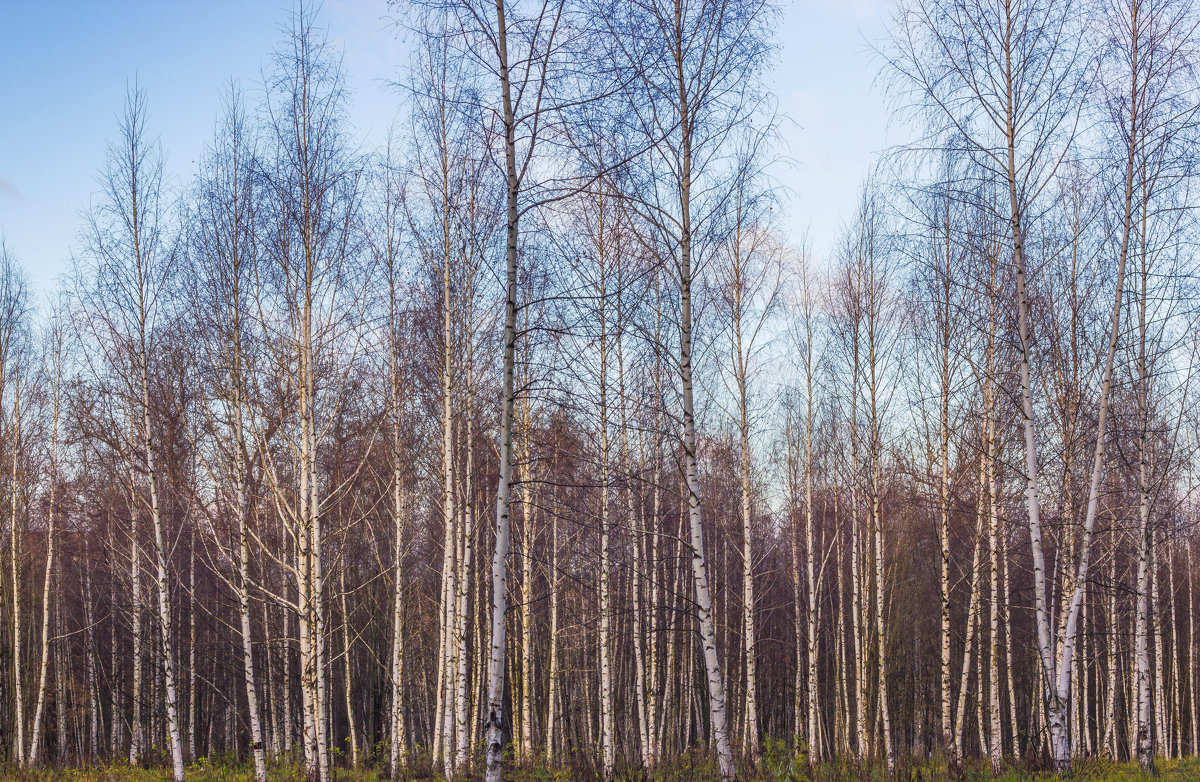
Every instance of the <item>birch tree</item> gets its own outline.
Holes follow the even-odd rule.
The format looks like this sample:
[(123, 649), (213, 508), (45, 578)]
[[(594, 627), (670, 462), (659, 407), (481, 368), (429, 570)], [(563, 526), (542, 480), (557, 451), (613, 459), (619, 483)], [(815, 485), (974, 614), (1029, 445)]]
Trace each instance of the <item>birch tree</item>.
[[(48, 494), (46, 509), (46, 546), (41, 603), (42, 609), (40, 643), (40, 653), (31, 738), (27, 757), (29, 766), (37, 766), (41, 748), (47, 689), (47, 676), (51, 661), (52, 643), (50, 632), (52, 609), (52, 588), (59, 579), (56, 562), (58, 527), (58, 508), (60, 472), (60, 425), (63, 402), (64, 363), (67, 358), (65, 343), (65, 311), (56, 307), (43, 334), (42, 382), (49, 385), (49, 407), (47, 469)], [(55, 664), (60, 680), (66, 678), (66, 672), (61, 665)], [(60, 717), (65, 711), (66, 705), (60, 697), (58, 707)]]
[(21, 417), (29, 414), (23, 407), (22, 393), (27, 391), (21, 384), (29, 381), (29, 325), (30, 309), (25, 279), (12, 253), (4, 242), (0, 242), (0, 412), (8, 453), (6, 496), (9, 559), (6, 573), (11, 602), (11, 683), (13, 710), (12, 753), (19, 765), (33, 765), (37, 758), (26, 747), (26, 678), (22, 639), (25, 634), (22, 606), (22, 575), (23, 571), (22, 532), (23, 521), (19, 513), (25, 476), (21, 474), (20, 465), (23, 458)]
[[(295, 602), (276, 593), (297, 614), (305, 772), (310, 782), (326, 782), (330, 778), (326, 568), (324, 510), (345, 489), (322, 474), (318, 453), (326, 443), (345, 397), (350, 371), (361, 347), (361, 330), (369, 266), (362, 263), (360, 212), (361, 163), (351, 152), (343, 127), (345, 90), (340, 61), (309, 11), (293, 14), (285, 45), (278, 50), (267, 83), (265, 137), (273, 156), (261, 159), (265, 241), (263, 269), (255, 278), (255, 304), (267, 354), (291, 405), (278, 432), (282, 443), (264, 463), (264, 478), (275, 509), (295, 550), (295, 560), (284, 565), (295, 587)], [(260, 421), (255, 423), (253, 436), (264, 450), (268, 434)]]
[(434, 16), (427, 32), (453, 42), (455, 54), (476, 63), (491, 85), (480, 92), (482, 108), (489, 124), (494, 165), (505, 181), (505, 210), (504, 313), (501, 358), (501, 410), (498, 437), (499, 464), (495, 502), (496, 532), (491, 574), (492, 605), (487, 697), (486, 742), (486, 778), (491, 782), (499, 780), (504, 727), (504, 695), (507, 595), (507, 563), (511, 537), (511, 521), (514, 417), (518, 390), (514, 382), (517, 346), (522, 336), (518, 330), (518, 273), (522, 217), (552, 195), (558, 184), (554, 177), (542, 181), (542, 145), (555, 123), (556, 86), (563, 74), (562, 51), (570, 35), (563, 19), (569, 8), (562, 0), (542, 4), (497, 0), (493, 6), (479, 0), (458, 0), (433, 6)]
[(892, 63), (900, 90), (929, 118), (932, 127), (954, 133), (988, 172), (1008, 190), (1007, 220), (1018, 315), (1017, 336), (1021, 346), (1019, 391), (1024, 437), (1027, 518), (1033, 555), (1037, 632), (1052, 755), (1057, 768), (1064, 771), (1071, 763), (1067, 718), (1079, 612), (1082, 606), (1103, 461), (1104, 435), (1112, 363), (1117, 337), (1123, 258), (1118, 264), (1116, 295), (1098, 404), (1099, 420), (1084, 531), (1079, 543), (1070, 599), (1060, 609), (1050, 605), (1044, 556), (1039, 481), (1038, 428), (1035, 416), (1030, 324), (1028, 232), (1034, 229), (1038, 206), (1075, 139), (1087, 81), (1087, 53), (1082, 49), (1083, 34), (1075, 28), (1080, 16), (1071, 2), (1050, 2), (993, 9), (975, 0), (932, 0), (907, 4), (897, 16)]
[(722, 368), (732, 399), (729, 411), (737, 429), (739, 438), (742, 541), (742, 627), (745, 680), (745, 744), (752, 759), (757, 760), (760, 754), (757, 669), (755, 571), (754, 473), (752, 469), (752, 433), (759, 406), (753, 398), (755, 388), (763, 382), (762, 367), (772, 319), (778, 307), (781, 282), (781, 248), (774, 246), (765, 220), (770, 195), (756, 190), (757, 161), (752, 147), (744, 153), (733, 194), (730, 235), (715, 264), (715, 295), (728, 342), (728, 365)]
[(388, 728), (388, 771), (393, 779), (400, 776), (402, 759), (408, 750), (408, 735), (405, 720), (406, 673), (405, 608), (406, 586), (405, 556), (408, 546), (410, 500), (408, 496), (411, 480), (404, 461), (408, 453), (405, 432), (411, 402), (404, 392), (410, 367), (403, 354), (403, 340), (407, 318), (404, 298), (406, 285), (402, 243), (403, 196), (403, 179), (393, 158), (390, 140), (381, 163), (382, 191), (378, 221), (375, 227), (373, 249), (379, 259), (386, 290), (386, 339), (384, 343), (387, 353), (389, 455), (391, 460), (390, 499), (393, 579), (391, 601)]
[[(1191, 171), (1183, 152), (1195, 143), (1196, 117), (1195, 50), (1192, 38), (1196, 23), (1190, 4), (1169, 2), (1114, 2), (1110, 10), (1110, 36), (1102, 81), (1107, 124), (1115, 133), (1113, 157), (1122, 160), (1123, 179), (1111, 208), (1114, 223), (1118, 225), (1118, 298), (1124, 293), (1122, 285), (1128, 258), (1136, 263), (1133, 316), (1136, 320), (1135, 394), (1137, 411), (1137, 481), (1139, 517), (1137, 581), (1137, 605), (1135, 616), (1137, 703), (1137, 757), (1144, 771), (1152, 772), (1155, 752), (1152, 732), (1148, 636), (1150, 628), (1149, 582), (1155, 532), (1151, 519), (1155, 483), (1148, 442), (1152, 415), (1151, 384), (1158, 351), (1171, 342), (1164, 329), (1171, 320), (1168, 310), (1148, 316), (1152, 266), (1160, 266), (1154, 277), (1173, 281), (1163, 249), (1173, 243), (1178, 226), (1174, 211), (1176, 191)], [(1113, 310), (1113, 345), (1121, 308), (1120, 301)], [(1148, 335), (1154, 331), (1153, 340), (1148, 354)]]
[(144, 105), (135, 91), (65, 288), (68, 332), (37, 328), (15, 260), (0, 250), (0, 737), (0, 759), (13, 765), (172, 761), (235, 756), (262, 780), (272, 760), (297, 762), (317, 782), (374, 762), (392, 776), (501, 776), (505, 751), (530, 774), (667, 774), (795, 776), (850, 762), (865, 776), (938, 762), (1021, 771), (1101, 754), (1152, 762), (1196, 752), (1196, 376), (1195, 199), (1197, 9), (1188, 1), (904, 0), (884, 67), (919, 138), (884, 154), (827, 259), (786, 240), (813, 193), (788, 204), (770, 186), (779, 167), (767, 75), (777, 8), (750, 0), (600, 2), (426, 0), (395, 8), (416, 33), (397, 99), (403, 112), (384, 149), (363, 155), (376, 129), (357, 125), (339, 54), (308, 9), (292, 15), (258, 93), (229, 90), (209, 146), (168, 169), (145, 134)]
[(727, 163), (733, 151), (726, 142), (731, 129), (750, 119), (760, 107), (757, 80), (769, 49), (765, 31), (772, 7), (758, 2), (705, 2), (693, 4), (650, 1), (628, 5), (603, 5), (598, 23), (606, 33), (605, 55), (628, 75), (624, 96), (631, 112), (622, 130), (653, 145), (631, 196), (635, 211), (647, 222), (661, 260), (674, 275), (678, 296), (678, 356), (674, 359), (679, 375), (681, 402), (679, 422), (687, 500), (692, 568), (700, 642), (706, 666), (711, 728), (723, 780), (733, 779), (734, 771), (725, 703), (725, 679), (720, 668), (704, 542), (695, 413), (693, 284), (714, 251), (709, 224), (721, 199), (730, 192)]
[[(212, 465), (214, 485), (231, 487), (229, 494), (220, 498), (219, 507), (230, 508), (235, 520), (236, 550), (228, 553), (237, 568), (231, 580), (237, 600), (243, 676), (256, 781), (266, 780), (265, 749), (258, 702), (258, 682), (255, 671), (251, 610), (251, 521), (255, 505), (254, 464), (260, 460), (247, 417), (254, 414), (255, 400), (251, 397), (253, 365), (251, 295), (261, 253), (257, 231), (256, 140), (244, 112), (241, 95), (233, 89), (226, 97), (225, 114), (219, 125), (209, 161), (199, 181), (194, 235), (190, 239), (189, 255), (195, 265), (191, 277), (196, 283), (193, 309), (205, 344), (210, 392), (221, 412), (209, 424), (217, 439), (218, 464)], [(194, 749), (194, 715), (190, 732)]]
[[(135, 88), (129, 92), (120, 124), (119, 140), (109, 147), (107, 162), (100, 179), (104, 197), (91, 211), (84, 237), (87, 280), (79, 295), (88, 317), (88, 334), (115, 381), (115, 389), (125, 406), (127, 440), (119, 446), (130, 473), (130, 511), (135, 518), (144, 512), (149, 516), (152, 538), (153, 581), (157, 604), (155, 615), (164, 688), (167, 734), (174, 778), (182, 781), (184, 772), (177, 694), (167, 546), (168, 534), (162, 512), (151, 390), (155, 363), (168, 316), (167, 287), (175, 252), (167, 223), (161, 149), (146, 133), (147, 111), (144, 93)], [(137, 759), (139, 720), (134, 719), (131, 757)], [(135, 568), (140, 557), (135, 526), (133, 538)], [(139, 665), (135, 624), (135, 671)], [(134, 617), (140, 613), (135, 587)]]

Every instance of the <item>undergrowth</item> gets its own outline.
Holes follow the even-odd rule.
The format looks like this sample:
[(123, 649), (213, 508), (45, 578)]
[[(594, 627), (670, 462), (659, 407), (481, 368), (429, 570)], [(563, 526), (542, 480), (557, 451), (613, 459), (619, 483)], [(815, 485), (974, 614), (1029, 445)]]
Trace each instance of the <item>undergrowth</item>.
[[(994, 775), (987, 761), (970, 761), (959, 768), (939, 757), (898, 761), (891, 773), (882, 762), (868, 761), (860, 763), (849, 757), (811, 765), (807, 756), (777, 742), (766, 743), (759, 764), (743, 761), (738, 766), (738, 782), (1145, 782), (1147, 778), (1136, 765), (1095, 758), (1078, 761), (1070, 775), (1012, 767)], [(78, 768), (30, 769), (0, 766), (0, 780), (6, 782), (169, 782), (169, 768), (142, 768), (119, 764)], [(713, 782), (719, 778), (714, 757), (695, 750), (660, 764), (649, 776), (637, 768), (618, 768), (613, 782)], [(555, 767), (508, 763), (504, 775), (505, 782), (598, 782), (602, 779), (591, 758), (581, 755)], [(223, 758), (199, 760), (187, 767), (187, 782), (254, 782), (253, 765), (244, 761)], [(1155, 782), (1200, 782), (1200, 757), (1181, 760), (1158, 760)], [(431, 762), (415, 758), (401, 779), (405, 782), (447, 782)], [(385, 782), (387, 775), (373, 768), (336, 768), (332, 782)], [(303, 767), (296, 763), (273, 763), (268, 770), (269, 782), (304, 782)], [(471, 782), (482, 778), (481, 772), (457, 778), (451, 782)]]

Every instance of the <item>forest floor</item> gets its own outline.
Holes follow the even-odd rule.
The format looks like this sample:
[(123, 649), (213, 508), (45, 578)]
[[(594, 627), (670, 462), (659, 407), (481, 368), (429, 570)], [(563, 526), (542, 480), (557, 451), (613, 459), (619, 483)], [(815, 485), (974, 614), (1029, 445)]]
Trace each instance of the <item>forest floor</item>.
[[(985, 766), (952, 773), (943, 765), (932, 763), (899, 768), (891, 779), (904, 782), (1086, 782), (1136, 782), (1153, 778), (1157, 782), (1200, 782), (1200, 758), (1158, 761), (1156, 778), (1145, 777), (1136, 764), (1116, 764), (1108, 761), (1090, 760), (1080, 764), (1073, 775), (1062, 776), (1049, 772), (1012, 769), (993, 776)], [(759, 768), (742, 768), (740, 778), (746, 782), (890, 782), (884, 768), (865, 768), (843, 764), (824, 764), (811, 769), (796, 762), (773, 763), (767, 759)], [(43, 770), (21, 770), (8, 766), (0, 766), (0, 782), (164, 782), (171, 779), (169, 768), (135, 768), (125, 765)], [(252, 766), (242, 763), (214, 763), (203, 760), (188, 767), (186, 777), (189, 782), (254, 782)], [(593, 782), (595, 775), (540, 768), (514, 768), (504, 777), (512, 782)], [(715, 769), (706, 762), (684, 762), (653, 775), (653, 782), (705, 782), (716, 779)], [(334, 782), (384, 782), (387, 777), (371, 769), (342, 769), (334, 770)], [(268, 771), (270, 782), (302, 782), (302, 768), (291, 765), (275, 765)], [(419, 775), (406, 777), (411, 782), (437, 782), (441, 777)], [(618, 775), (619, 780), (630, 782), (638, 777)]]

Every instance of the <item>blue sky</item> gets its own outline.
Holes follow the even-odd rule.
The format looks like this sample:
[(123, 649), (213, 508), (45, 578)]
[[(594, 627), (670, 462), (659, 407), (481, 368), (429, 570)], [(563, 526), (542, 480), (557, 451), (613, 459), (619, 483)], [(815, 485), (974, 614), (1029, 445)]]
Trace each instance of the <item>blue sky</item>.
[[(0, 235), (25, 268), (37, 293), (52, 292), (57, 277), (66, 271), (82, 224), (81, 215), (98, 189), (96, 179), (107, 142), (113, 137), (127, 86), (135, 79), (147, 94), (151, 132), (161, 137), (169, 175), (176, 184), (186, 182), (212, 131), (221, 92), (232, 78), (252, 92), (290, 10), (289, 0), (205, 0), (193, 3), (170, 0), (74, 0), (0, 0)], [(899, 139), (889, 138), (885, 97), (874, 83), (878, 64), (868, 49), (884, 35), (889, 0), (783, 0), (783, 18), (778, 35), (780, 51), (772, 85), (784, 117), (783, 138), (791, 164), (774, 172), (791, 194), (784, 225), (793, 242), (807, 234), (818, 257), (827, 255), (846, 216), (851, 213), (858, 188), (878, 152)], [(320, 19), (333, 41), (343, 48), (352, 98), (351, 118), (364, 149), (378, 146), (400, 103), (392, 86), (407, 58), (405, 42), (388, 19), (399, 11), (382, 0), (325, 0)]]

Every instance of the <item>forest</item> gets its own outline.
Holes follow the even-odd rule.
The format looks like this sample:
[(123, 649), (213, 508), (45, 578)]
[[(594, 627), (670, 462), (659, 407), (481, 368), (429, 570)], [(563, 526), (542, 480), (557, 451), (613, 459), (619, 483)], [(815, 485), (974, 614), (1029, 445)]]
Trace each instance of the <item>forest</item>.
[(39, 780), (70, 769), (110, 769), (102, 779), (186, 779), (222, 763), (246, 780), (455, 779), (981, 779), (1102, 769), (1200, 779), (1200, 494), (1200, 224), (1200, 10), (1188, 0), (896, 0), (874, 58), (893, 113), (915, 140), (881, 152), (829, 258), (784, 237), (801, 215), (777, 178), (792, 161), (780, 142), (781, 117), (765, 77), (778, 53), (774, 0), (405, 0), (389, 7), (412, 58), (395, 64), (397, 120), (381, 149), (356, 144), (341, 53), (311, 5), (280, 13), (280, 40), (255, 81), (228, 83), (207, 149), (182, 182), (167, 176), (150, 95), (131, 81), (67, 272), (49, 297), (32, 293), (16, 247), (0, 244), (0, 777)]

